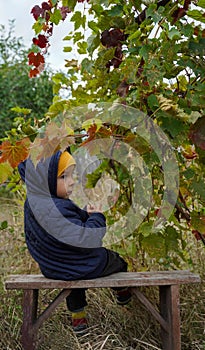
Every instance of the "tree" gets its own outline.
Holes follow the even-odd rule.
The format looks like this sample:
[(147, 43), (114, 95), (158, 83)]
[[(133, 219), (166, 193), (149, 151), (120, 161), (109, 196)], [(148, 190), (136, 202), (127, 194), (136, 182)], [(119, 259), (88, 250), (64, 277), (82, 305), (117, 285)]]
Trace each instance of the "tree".
[[(38, 120), (44, 118), (45, 114), (52, 102), (53, 95), (52, 88), (53, 84), (51, 78), (51, 73), (49, 70), (45, 70), (40, 77), (34, 80), (28, 77), (29, 69), (27, 63), (27, 57), (28, 51), (24, 46), (22, 38), (16, 38), (14, 34), (15, 27), (14, 26), (14, 21), (10, 21), (8, 32), (3, 24), (0, 27), (0, 93), (1, 97), (0, 102), (0, 137), (5, 137), (5, 132), (11, 129), (14, 119), (19, 115), (24, 116), (24, 115), (23, 110), (17, 109), (16, 112), (11, 109), (16, 107), (25, 108), (31, 111), (24, 111), (29, 114), (30, 122), (28, 120), (28, 116), (26, 113), (25, 118), (27, 124), (34, 123), (34, 119)], [(16, 114), (17, 111), (21, 112)]]
[[(205, 197), (204, 158), (205, 123), (204, 82), (205, 30), (203, 26), (205, 2), (200, 0), (196, 3), (189, 0), (179, 2), (164, 0), (158, 1), (131, 1), (111, 0), (82, 2), (80, 10), (76, 8), (77, 1), (52, 0), (33, 7), (32, 13), (36, 21), (33, 27), (37, 36), (33, 40), (36, 50), (29, 53), (29, 63), (32, 67), (29, 76), (38, 76), (45, 61), (45, 53), (48, 48), (54, 25), (58, 25), (61, 20), (70, 20), (73, 24), (73, 30), (63, 39), (71, 45), (64, 48), (65, 53), (76, 49), (80, 60), (66, 60), (67, 74), (57, 73), (53, 78), (56, 97), (47, 114), (51, 118), (68, 113), (68, 121), (70, 128), (66, 135), (67, 126), (55, 128), (51, 122), (45, 135), (47, 143), (55, 141), (55, 146), (62, 145), (61, 140), (64, 135), (67, 143), (71, 143), (71, 136), (76, 138), (76, 144), (86, 147), (94, 153), (92, 140), (106, 140), (99, 147), (104, 154), (100, 165), (92, 174), (88, 175), (88, 186), (95, 186), (98, 180), (106, 173), (119, 184), (117, 201), (107, 215), (110, 223), (125, 215), (133, 204), (134, 192), (138, 185), (141, 197), (146, 199), (143, 203), (147, 211), (143, 220), (125, 240), (119, 235), (118, 248), (126, 251), (134, 257), (142, 250), (151, 258), (165, 266), (179, 266), (181, 258), (189, 262), (190, 257), (186, 250), (186, 237), (192, 233), (205, 244), (205, 216), (204, 209)], [(143, 179), (137, 185), (121, 163), (106, 157), (108, 143), (110, 155), (117, 147), (120, 139), (135, 153), (140, 154), (141, 160), (131, 152), (127, 156), (138, 179)], [(63, 99), (60, 93), (62, 89), (70, 87), (70, 99)], [(167, 189), (172, 183), (176, 184), (177, 193)], [(95, 104), (94, 113), (90, 107), (83, 109), (79, 106)], [(116, 122), (114, 110), (121, 121), (125, 118), (125, 124)], [(43, 147), (39, 139), (37, 143), (42, 157)], [(176, 163), (179, 171), (179, 189), (177, 185), (177, 174)], [(108, 104), (104, 107), (105, 114), (101, 113), (102, 103)], [(177, 160), (169, 157), (169, 152), (173, 153)], [(152, 190), (152, 199), (145, 195)], [(125, 219), (124, 226), (126, 231), (129, 225)], [(138, 112), (134, 118), (132, 107)], [(148, 208), (148, 201), (152, 201), (152, 205)], [(156, 227), (154, 222), (163, 223)], [(174, 208), (170, 215), (170, 207)], [(166, 168), (166, 177), (163, 173)], [(128, 112), (123, 114), (126, 108)]]

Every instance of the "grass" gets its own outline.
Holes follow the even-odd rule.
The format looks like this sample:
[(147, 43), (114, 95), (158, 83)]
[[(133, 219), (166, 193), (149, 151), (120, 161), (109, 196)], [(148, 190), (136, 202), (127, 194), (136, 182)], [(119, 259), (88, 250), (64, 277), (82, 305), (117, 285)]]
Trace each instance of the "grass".
[[(118, 307), (110, 290), (106, 289), (95, 289), (87, 291), (88, 304), (89, 334), (78, 339), (72, 332), (70, 325), (70, 315), (64, 302), (59, 306), (50, 319), (45, 322), (39, 333), (39, 345), (38, 350), (132, 350), (160, 350), (160, 330), (158, 324), (134, 297), (130, 304), (126, 307)], [(25, 246), (22, 223), (23, 219), (22, 208), (15, 205), (14, 214), (10, 214), (13, 210), (14, 205), (8, 201), (0, 207), (4, 209), (0, 216), (0, 221), (9, 220), (9, 225), (7, 229), (1, 231), (0, 246), (0, 264), (2, 273), (0, 283), (0, 350), (22, 350), (20, 343), (20, 330), (22, 319), (21, 301), (22, 291), (5, 291), (3, 281), (8, 274), (23, 273), (39, 273), (37, 264), (31, 258)], [(182, 350), (205, 350), (205, 285), (204, 281), (205, 273), (205, 250), (201, 243), (193, 241), (191, 245), (194, 264), (193, 269), (201, 275), (202, 280), (201, 284), (181, 286), (180, 294)], [(44, 307), (54, 296), (57, 291), (41, 291), (41, 302), (40, 309)], [(157, 288), (152, 288), (142, 289), (153, 303), (157, 305)]]

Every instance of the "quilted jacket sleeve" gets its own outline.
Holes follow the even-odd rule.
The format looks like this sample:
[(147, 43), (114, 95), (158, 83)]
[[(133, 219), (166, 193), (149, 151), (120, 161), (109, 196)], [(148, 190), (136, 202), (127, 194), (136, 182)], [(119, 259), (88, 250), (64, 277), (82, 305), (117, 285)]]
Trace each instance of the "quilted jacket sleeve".
[(101, 213), (93, 213), (90, 215), (85, 211), (76, 206), (72, 201), (68, 200), (60, 201), (55, 202), (55, 208), (53, 207), (49, 214), (49, 217), (47, 221), (48, 225), (47, 231), (57, 239), (65, 243), (76, 247), (87, 248), (94, 248), (102, 246), (102, 240), (106, 232), (106, 221), (105, 216)]

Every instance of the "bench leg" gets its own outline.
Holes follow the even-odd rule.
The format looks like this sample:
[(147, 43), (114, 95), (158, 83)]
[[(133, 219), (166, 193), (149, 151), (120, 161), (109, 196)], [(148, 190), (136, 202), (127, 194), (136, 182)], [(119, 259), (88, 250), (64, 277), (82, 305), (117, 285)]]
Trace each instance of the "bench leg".
[(21, 330), (22, 338), (21, 337), (22, 345), (24, 350), (35, 350), (36, 346), (36, 342), (37, 334), (33, 326), (35, 321), (36, 321), (37, 316), (38, 298), (38, 291), (39, 290), (36, 289), (32, 290), (24, 290), (23, 293), (23, 322)]
[(32, 290), (23, 290), (23, 322), (21, 330), (22, 337), (21, 338), (22, 346), (24, 350), (36, 350), (37, 337), (38, 331), (41, 326), (45, 320), (49, 318), (51, 314), (56, 308), (72, 291), (68, 289), (63, 289), (47, 307), (41, 314), (37, 315), (38, 303), (38, 298), (39, 290), (36, 289)]
[(161, 333), (163, 350), (181, 350), (181, 346), (180, 325), (180, 317), (179, 294), (179, 285), (169, 285), (167, 286), (160, 286), (160, 312), (165, 321), (167, 321), (168, 327), (168, 333), (161, 327)]

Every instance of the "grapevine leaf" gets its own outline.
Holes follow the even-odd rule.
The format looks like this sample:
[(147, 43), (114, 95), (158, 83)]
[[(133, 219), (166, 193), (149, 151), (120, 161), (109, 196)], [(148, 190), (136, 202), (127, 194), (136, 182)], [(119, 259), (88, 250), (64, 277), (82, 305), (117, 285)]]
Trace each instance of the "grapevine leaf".
[(143, 238), (141, 242), (142, 246), (149, 255), (150, 257), (158, 259), (165, 256), (166, 251), (165, 248), (165, 241), (162, 235), (160, 234), (152, 234), (148, 236)]
[(5, 219), (4, 221), (2, 221), (0, 226), (0, 230), (3, 230), (7, 228), (8, 227), (8, 223)]
[[(82, 128), (84, 128), (88, 133), (88, 130), (92, 130), (90, 129), (95, 130), (96, 133), (99, 129), (100, 129), (102, 125), (102, 121), (100, 119), (94, 118), (90, 118), (92, 119), (89, 119), (84, 122), (83, 121)], [(92, 128), (93, 126), (93, 129)]]
[(202, 12), (198, 10), (189, 10), (187, 13), (187, 15), (195, 20), (199, 21), (200, 22), (205, 23), (205, 13)]
[(205, 8), (205, 0), (199, 0), (196, 5), (201, 7), (204, 8)]
[(52, 13), (50, 17), (50, 21), (56, 25), (58, 25), (60, 21), (61, 19), (62, 21), (62, 17), (61, 12), (59, 9), (55, 9), (53, 13)]
[(33, 43), (41, 48), (45, 48), (47, 46), (48, 42), (48, 40), (45, 35), (43, 35), (39, 34), (38, 37), (39, 38), (33, 38)]
[(39, 67), (40, 65), (45, 63), (45, 62), (44, 58), (42, 54), (38, 52), (39, 53), (30, 52), (28, 55), (29, 61), (29, 65), (34, 65), (35, 67)]
[(191, 215), (191, 226), (195, 229), (202, 233), (205, 233), (205, 216), (203, 215), (201, 215), (195, 212), (194, 211)]
[(37, 21), (33, 24), (32, 28), (35, 32), (36, 36), (38, 34), (43, 30), (44, 26), (44, 20), (43, 22), (39, 20)]
[(169, 39), (173, 40), (171, 39), (177, 39), (181, 37), (181, 33), (175, 28), (171, 28), (171, 29), (168, 33), (168, 34)]
[(29, 73), (29, 77), (32, 78), (36, 77), (40, 72), (37, 68), (33, 68), (35, 69), (31, 69)]
[(77, 0), (62, 0), (62, 2), (63, 6), (68, 7), (70, 11), (73, 11), (75, 7)]
[(157, 98), (154, 94), (150, 94), (152, 95), (149, 95), (147, 101), (149, 106), (152, 110), (156, 108), (157, 107), (159, 107), (159, 104)]
[(71, 21), (74, 22), (74, 26), (75, 30), (79, 29), (82, 24), (83, 24), (83, 19), (82, 21), (81, 13), (80, 11), (76, 11), (72, 17), (71, 16)]
[(77, 47), (78, 45), (78, 53), (81, 54), (86, 54), (87, 52), (87, 42), (78, 42)]
[(13, 170), (10, 164), (6, 162), (7, 163), (0, 163), (0, 183), (4, 183), (8, 178), (12, 174)]
[(0, 149), (1, 153), (2, 151), (0, 158), (0, 163), (7, 162), (9, 162), (13, 169), (14, 168), (19, 164), (19, 163), (27, 158), (28, 154), (28, 148), (30, 144), (30, 142), (28, 138), (18, 141), (14, 144), (11, 144), (10, 141), (5, 141), (1, 144)]
[(63, 50), (65, 52), (71, 52), (72, 51), (72, 47), (64, 47)]
[(27, 108), (22, 108), (18, 106), (11, 108), (11, 111), (15, 112), (19, 114), (27, 115), (31, 113), (32, 110)]
[(37, 5), (33, 7), (31, 11), (32, 14), (35, 20), (37, 20), (39, 16), (41, 16), (43, 12), (43, 9), (39, 6)]

